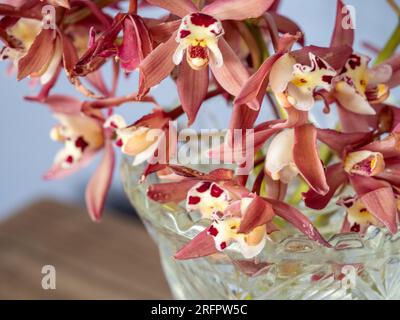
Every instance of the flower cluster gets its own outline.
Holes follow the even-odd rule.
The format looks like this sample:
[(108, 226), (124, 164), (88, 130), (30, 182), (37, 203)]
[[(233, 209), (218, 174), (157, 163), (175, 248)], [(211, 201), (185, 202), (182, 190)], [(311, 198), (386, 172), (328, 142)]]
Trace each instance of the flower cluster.
[[(165, 182), (149, 185), (147, 197), (157, 202), (183, 204), (194, 223), (200, 219), (207, 221), (208, 226), (175, 254), (177, 259), (198, 258), (235, 247), (247, 260), (260, 254), (268, 241), (288, 223), (319, 244), (329, 246), (310, 218), (297, 209), (300, 203), (313, 210), (323, 210), (330, 203), (344, 210), (343, 223), (338, 232), (359, 232), (362, 236), (370, 226), (386, 228), (391, 234), (398, 231), (400, 195), (400, 109), (390, 102), (390, 89), (399, 85), (400, 58), (387, 53), (385, 61), (374, 65), (368, 57), (353, 50), (354, 29), (343, 27), (343, 0), (337, 0), (337, 14), (329, 47), (306, 45), (303, 33), (295, 22), (279, 13), (279, 0), (232, 0), (93, 0), (30, 0), (4, 1), (0, 3), (0, 37), (4, 44), (0, 54), (1, 60), (10, 60), (10, 72), (15, 73), (18, 80), (29, 78), (32, 84), (40, 88), (37, 95), (25, 99), (48, 106), (58, 122), (50, 132), (51, 139), (63, 143), (63, 147), (55, 157), (53, 166), (45, 175), (45, 179), (57, 179), (81, 170), (99, 153), (103, 154), (99, 165), (89, 182), (86, 191), (86, 200), (89, 213), (94, 221), (100, 220), (114, 170), (116, 149), (133, 158), (133, 165), (145, 164), (141, 183), (152, 173)], [(247, 176), (222, 167), (205, 173), (172, 162), (179, 146), (168, 138), (174, 129), (168, 123), (186, 117), (185, 125), (190, 126), (196, 121), (203, 102), (217, 96), (223, 97), (232, 107), (229, 129), (253, 129), (254, 137), (253, 153), (257, 156)], [(176, 85), (179, 105), (171, 109), (161, 106), (152, 95), (152, 89), (167, 78), (171, 78)], [(153, 104), (153, 109), (150, 113), (128, 124), (115, 110), (123, 104), (134, 104), (136, 109), (142, 103)], [(325, 113), (336, 112), (338, 121), (328, 128), (320, 128), (311, 113), (322, 106)], [(57, 81), (64, 74), (81, 98), (54, 93)], [(117, 95), (122, 71), (136, 89), (122, 96)], [(147, 18), (141, 14), (150, 7), (166, 9), (167, 14), (157, 18)], [(210, 151), (209, 157), (229, 152), (229, 136), (228, 142)], [(112, 73), (111, 81), (105, 81), (101, 71), (105, 65), (111, 65)], [(272, 120), (262, 119), (260, 108), (267, 108)], [(288, 190), (303, 191), (299, 200)], [(138, 83), (134, 84), (132, 73), (138, 73)]]

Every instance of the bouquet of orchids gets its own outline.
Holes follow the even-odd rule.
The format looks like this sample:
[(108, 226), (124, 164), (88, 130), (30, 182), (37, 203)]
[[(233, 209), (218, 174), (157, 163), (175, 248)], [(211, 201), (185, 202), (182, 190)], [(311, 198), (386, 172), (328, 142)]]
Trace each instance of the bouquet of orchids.
[[(116, 149), (134, 158), (133, 165), (145, 164), (140, 184), (153, 174), (164, 181), (149, 185), (147, 196), (153, 201), (161, 203), (185, 203), (188, 213), (195, 211), (210, 224), (176, 253), (176, 259), (188, 259), (206, 256), (222, 251), (235, 243), (245, 258), (254, 258), (262, 251), (268, 238), (288, 223), (324, 247), (330, 245), (313, 224), (312, 220), (298, 209), (300, 200), (305, 207), (320, 211), (333, 202), (345, 211), (340, 232), (356, 232), (363, 235), (370, 226), (386, 228), (391, 234), (398, 231), (400, 188), (400, 109), (386, 101), (389, 97), (389, 90), (400, 83), (400, 57), (394, 54), (397, 44), (392, 40), (382, 50), (368, 44), (368, 49), (379, 56), (373, 65), (367, 56), (353, 51), (354, 33), (351, 16), (342, 0), (337, 0), (337, 14), (329, 48), (305, 44), (305, 38), (298, 24), (279, 13), (280, 0), (148, 0), (144, 1), (98, 0), (2, 0), (0, 4), (0, 37), (4, 44), (0, 58), (11, 61), (10, 68), (19, 80), (27, 77), (41, 88), (35, 96), (28, 96), (28, 100), (48, 106), (59, 122), (51, 131), (51, 138), (64, 144), (55, 158), (54, 164), (45, 175), (45, 179), (59, 179), (83, 169), (98, 153), (102, 153), (102, 160), (87, 185), (86, 198), (88, 213), (94, 221), (100, 220), (114, 170)], [(188, 127), (195, 122), (203, 102), (220, 95), (231, 107), (230, 122), (224, 142), (209, 151), (209, 157), (231, 157), (235, 170), (221, 166), (208, 172), (201, 172), (175, 162), (178, 145), (172, 137), (175, 129), (170, 123), (182, 118)], [(169, 76), (176, 83), (179, 105), (174, 108), (161, 107), (150, 90)], [(130, 124), (115, 112), (124, 104), (134, 104), (134, 108), (143, 103), (154, 104), (153, 111)], [(322, 106), (326, 114), (334, 108), (339, 120), (330, 128), (320, 128), (309, 115), (310, 110)], [(53, 92), (57, 81), (63, 74), (82, 96), (82, 100)], [(135, 89), (123, 96), (116, 94), (122, 71)], [(159, 19), (142, 17), (141, 12), (152, 6), (164, 9), (168, 12)], [(109, 62), (113, 66), (111, 86), (103, 79), (101, 70)], [(236, 159), (249, 153), (254, 155), (250, 170), (243, 171), (243, 164)], [(290, 199), (288, 191), (295, 188), (302, 197), (296, 203)], [(272, 120), (261, 119), (260, 109), (265, 107)], [(135, 72), (140, 76), (137, 84), (128, 76)], [(232, 133), (238, 130), (242, 139), (239, 144)], [(243, 141), (251, 136), (252, 144), (244, 146)]]

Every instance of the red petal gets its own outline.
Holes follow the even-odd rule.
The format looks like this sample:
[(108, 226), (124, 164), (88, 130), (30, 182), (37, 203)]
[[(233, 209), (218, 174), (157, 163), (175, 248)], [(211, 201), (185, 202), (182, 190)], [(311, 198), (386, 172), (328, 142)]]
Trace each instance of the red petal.
[(21, 58), (18, 63), (18, 72), (17, 79), (20, 80), (30, 75), (35, 74), (35, 76), (39, 76), (46, 71), (46, 69), (50, 62), (54, 54), (56, 41), (55, 36), (55, 31), (48, 29), (43, 29), (37, 36), (26, 54), (26, 55)]
[(176, 33), (174, 33), (167, 42), (161, 44), (148, 55), (142, 62), (139, 67), (143, 77), (142, 84), (140, 89), (140, 93), (143, 94), (149, 89), (154, 86), (158, 84), (169, 75), (175, 66), (172, 57), (178, 45), (179, 44), (175, 41)]
[(188, 125), (191, 125), (195, 120), (200, 107), (207, 94), (209, 82), (209, 75), (208, 66), (200, 70), (193, 70), (184, 58), (180, 65), (179, 70), (179, 75), (177, 80), (177, 84), (178, 92), (182, 107), (186, 114), (189, 120)]
[(389, 159), (385, 159), (385, 168), (383, 172), (376, 177), (380, 178), (389, 182), (390, 183), (400, 187), (400, 159), (398, 158), (393, 158)]
[(330, 190), (326, 180), (324, 169), (318, 154), (316, 141), (317, 135), (316, 128), (311, 124), (306, 124), (295, 128), (295, 141), (293, 149), (293, 158), (296, 165), (300, 172), (300, 173), (313, 190), (320, 194), (325, 195)]
[(389, 183), (372, 178), (355, 175), (350, 177), (350, 180), (354, 189), (368, 210), (370, 212), (389, 229), (389, 231), (393, 234), (397, 232), (397, 206), (395, 197), (392, 189)]
[(47, 98), (44, 102), (44, 103), (48, 105), (53, 113), (70, 114), (75, 114), (81, 112), (81, 110), (82, 102), (75, 98), (70, 96), (60, 95), (52, 95)]
[(324, 60), (333, 68), (338, 71), (341, 71), (343, 67), (352, 53), (353, 51), (351, 47), (346, 45), (332, 48), (321, 47), (310, 45), (312, 46), (307, 46), (301, 49), (291, 52), (291, 54), (295, 59), (299, 63), (305, 65), (309, 65), (309, 51)]
[(223, 64), (220, 68), (211, 65), (211, 69), (215, 78), (222, 87), (229, 93), (234, 96), (237, 96), (240, 92), (242, 87), (248, 79), (249, 77), (248, 73), (246, 69), (243, 65), (238, 57), (229, 45), (224, 38), (221, 38), (218, 43), (219, 48), (222, 54), (224, 60)]
[(152, 45), (148, 31), (144, 23), (140, 17), (128, 16), (124, 21), (123, 34), (123, 38), (122, 45), (118, 49), (118, 56), (121, 62), (121, 66), (126, 72), (130, 72), (135, 70), (139, 65), (142, 60), (150, 53), (152, 49)]
[(45, 180), (55, 180), (62, 179), (69, 176), (86, 167), (87, 167), (92, 160), (96, 152), (86, 152), (83, 156), (78, 162), (74, 162), (69, 168), (63, 168), (60, 164), (56, 164), (51, 167), (48, 171), (44, 173), (43, 178)]
[(146, 0), (148, 3), (162, 8), (180, 17), (183, 17), (191, 13), (195, 12), (199, 11), (198, 10), (191, 0), (172, 0), (174, 1), (168, 0)]
[[(264, 62), (260, 67), (248, 80), (244, 85), (240, 92), (234, 101), (235, 105), (243, 105), (249, 103), (253, 101), (257, 101), (257, 98), (261, 90), (265, 94), (268, 83), (268, 76), (271, 69), (273, 65), (282, 55), (278, 54), (270, 57), (266, 60)], [(256, 111), (261, 107), (262, 99), (257, 106)]]
[(267, 201), (272, 204), (275, 214), (279, 216), (290, 223), (299, 230), (312, 240), (317, 242), (327, 247), (332, 247), (322, 236), (318, 231), (312, 224), (309, 219), (305, 216), (298, 210), (291, 206), (283, 202), (277, 200), (266, 198)]
[(177, 182), (162, 183), (154, 184), (150, 185), (147, 191), (147, 196), (151, 199), (160, 203), (166, 203), (173, 202), (178, 203), (185, 200), (188, 192), (198, 181), (187, 179), (189, 180), (184, 180)]
[(372, 138), (372, 132), (364, 133), (366, 132), (343, 133), (335, 130), (329, 129), (317, 129), (317, 136), (318, 140), (319, 140), (327, 145), (338, 153), (341, 154), (345, 147), (357, 145), (362, 144), (368, 141)]
[(256, 18), (260, 16), (268, 10), (271, 6), (275, 0), (247, 0), (245, 6), (243, 6), (243, 0), (216, 0), (203, 8), (202, 13), (210, 15), (221, 20), (244, 20), (250, 18)]
[(251, 232), (255, 228), (266, 224), (271, 221), (274, 216), (274, 211), (271, 205), (261, 197), (256, 196), (249, 205), (241, 221), (240, 227), (238, 232), (247, 234)]
[(352, 47), (354, 42), (354, 28), (344, 28), (343, 23), (353, 24), (354, 25), (351, 21), (347, 21), (350, 14), (347, 9), (343, 14), (343, 10), (345, 6), (342, 0), (337, 0), (337, 6), (336, 19), (333, 33), (330, 46), (332, 47), (336, 47), (340, 46), (345, 45)]
[(382, 154), (385, 158), (396, 157), (400, 156), (400, 134), (398, 133), (392, 133), (387, 137), (382, 140), (372, 142), (359, 149), (362, 150), (366, 150), (374, 152), (378, 152)]
[(101, 219), (102, 214), (104, 207), (106, 197), (112, 181), (113, 172), (115, 163), (115, 156), (113, 148), (112, 140), (106, 140), (104, 148), (104, 153), (103, 158), (89, 182), (86, 189), (86, 203), (89, 214), (93, 221), (97, 221)]
[(329, 192), (325, 195), (321, 195), (317, 193), (311, 189), (307, 192), (303, 194), (304, 201), (306, 206), (313, 209), (320, 210), (326, 207), (338, 188), (347, 181), (347, 176), (343, 170), (342, 163), (340, 163), (329, 166), (326, 171), (327, 183), (329, 187)]
[(213, 237), (208, 233), (208, 228), (198, 234), (195, 238), (190, 241), (173, 256), (179, 260), (193, 259), (210, 255), (217, 253), (218, 251), (215, 246), (215, 242)]

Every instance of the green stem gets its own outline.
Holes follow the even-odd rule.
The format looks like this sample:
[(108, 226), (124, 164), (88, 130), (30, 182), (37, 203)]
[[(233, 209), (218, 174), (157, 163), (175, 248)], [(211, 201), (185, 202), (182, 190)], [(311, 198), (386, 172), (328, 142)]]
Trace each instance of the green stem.
[(388, 59), (392, 56), (399, 45), (400, 43), (400, 21), (399, 21), (396, 28), (389, 39), (384, 47), (379, 53), (374, 63), (376, 65), (377, 65)]

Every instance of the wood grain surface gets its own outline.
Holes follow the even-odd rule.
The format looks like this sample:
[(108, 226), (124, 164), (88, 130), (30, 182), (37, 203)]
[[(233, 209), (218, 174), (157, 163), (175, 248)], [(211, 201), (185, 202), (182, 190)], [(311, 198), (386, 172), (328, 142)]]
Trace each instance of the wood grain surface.
[[(168, 299), (172, 298), (161, 268), (157, 249), (141, 224), (133, 219), (121, 215), (106, 213), (101, 223), (92, 223), (83, 208), (59, 203), (49, 200), (42, 200), (22, 210), (0, 224), (0, 299)], [(53, 265), (56, 270), (56, 290), (44, 290), (41, 285), (43, 274), (41, 273), (43, 265)]]

